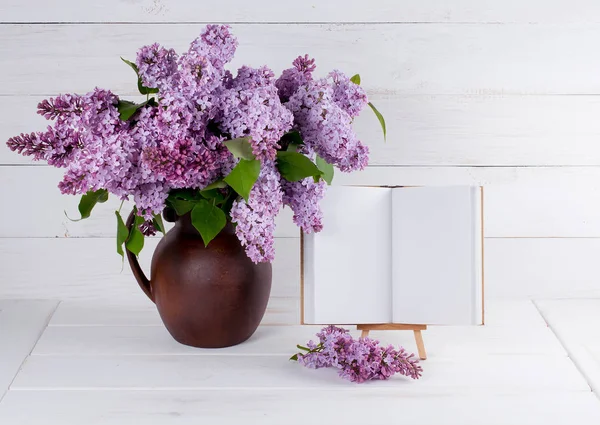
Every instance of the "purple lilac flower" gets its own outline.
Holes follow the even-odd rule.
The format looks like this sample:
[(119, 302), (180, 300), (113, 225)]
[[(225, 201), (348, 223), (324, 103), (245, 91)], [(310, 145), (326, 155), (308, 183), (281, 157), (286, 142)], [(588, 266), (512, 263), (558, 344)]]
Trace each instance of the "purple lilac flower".
[(242, 66), (238, 71), (237, 75), (231, 82), (231, 87), (240, 90), (244, 90), (253, 89), (259, 87), (270, 87), (275, 83), (273, 70), (265, 66), (258, 68), (254, 68), (246, 66)]
[(160, 101), (160, 106), (157, 110), (156, 115), (156, 125), (161, 138), (155, 141), (158, 143), (163, 140), (177, 139), (186, 136), (192, 124), (194, 113), (193, 104), (179, 92), (170, 90), (162, 93)]
[(237, 39), (230, 33), (230, 27), (227, 25), (207, 25), (205, 29), (198, 38), (191, 43), (189, 51), (195, 51), (204, 56), (208, 57), (217, 69), (223, 69), (224, 65), (231, 61), (234, 55), (238, 45)]
[(354, 83), (344, 74), (340, 71), (334, 69), (328, 76), (333, 87), (333, 99), (336, 104), (352, 117), (358, 116), (363, 108), (367, 105), (368, 101), (366, 93), (362, 87)]
[(223, 91), (220, 100), (220, 111), (218, 117), (221, 130), (234, 138), (250, 136), (254, 155), (263, 162), (273, 161), (276, 155), (276, 151), (279, 147), (278, 142), (283, 135), (292, 128), (293, 116), (280, 102), (273, 80), (273, 73), (266, 67), (255, 69), (243, 66), (231, 83), (231, 87)]
[(314, 352), (310, 352), (306, 354), (298, 356), (298, 360), (299, 364), (311, 369), (316, 369), (328, 367), (331, 367), (331, 362), (329, 357), (325, 354), (321, 352), (316, 351)]
[(232, 87), (234, 78), (232, 73), (228, 70), (225, 70), (221, 79), (223, 86), (224, 89), (229, 89)]
[(88, 191), (104, 188), (118, 195), (122, 195), (119, 184), (120, 178), (127, 175), (131, 165), (123, 148), (124, 139), (130, 139), (126, 133), (117, 133), (99, 137), (91, 133), (85, 134), (84, 143), (85, 149), (75, 153), (73, 160), (69, 162), (63, 181), (58, 185), (62, 193), (73, 194), (80, 194)]
[(228, 152), (224, 149), (211, 151), (205, 144), (199, 143), (190, 137), (177, 140), (170, 144), (165, 144), (155, 147), (146, 148), (142, 153), (142, 162), (151, 172), (157, 181), (169, 182), (169, 186), (173, 188), (203, 188), (217, 179), (220, 168), (221, 156), (229, 156)]
[(12, 151), (25, 156), (33, 156), (34, 161), (45, 159), (47, 152), (53, 147), (42, 141), (41, 137), (42, 133), (38, 132), (39, 133), (21, 133), (20, 135), (9, 138), (7, 145), (11, 151)]
[(84, 128), (95, 136), (100, 137), (104, 137), (112, 135), (119, 131), (127, 128), (129, 124), (120, 119), (117, 105), (119, 100), (118, 96), (107, 90), (95, 88), (94, 91), (83, 97), (83, 111), (81, 115), (81, 124)]
[(134, 189), (133, 194), (134, 201), (142, 216), (147, 220), (152, 218), (153, 214), (157, 214), (161, 213), (170, 189), (169, 187), (159, 182), (155, 183), (148, 183), (140, 185)]
[(118, 97), (109, 91), (98, 88), (77, 100), (82, 106), (82, 111), (77, 120), (72, 116), (68, 121), (57, 119), (55, 127), (44, 135), (39, 134), (41, 140), (53, 147), (47, 151), (45, 159), (52, 165), (67, 168), (64, 179), (59, 185), (62, 192), (72, 194), (84, 193), (88, 190), (94, 190), (105, 188), (112, 191), (111, 183), (115, 182), (128, 173), (129, 169), (129, 162), (123, 149), (124, 143), (129, 137), (126, 131), (130, 124), (120, 120), (117, 108)]
[(313, 177), (310, 177), (296, 182), (290, 182), (286, 180), (282, 180), (281, 184), (284, 192), (283, 203), (291, 208), (294, 212), (293, 221), (298, 226), (306, 233), (312, 233), (321, 231), (323, 227), (322, 220), (323, 216), (319, 206), (319, 201), (323, 198), (326, 188), (326, 183), (322, 180), (315, 184)]
[[(110, 183), (127, 173), (129, 166), (126, 154), (122, 149), (124, 140), (129, 138), (125, 131), (129, 124), (120, 120), (116, 105), (118, 98), (109, 91), (97, 89), (83, 98), (84, 108), (80, 123), (84, 148), (76, 152), (68, 166), (67, 174), (80, 181), (76, 193), (82, 193), (88, 190), (96, 190), (100, 188), (110, 188)], [(74, 193), (70, 189), (67, 193)]]
[(275, 255), (274, 242), (275, 218), (282, 205), (282, 193), (280, 183), (280, 176), (273, 162), (264, 162), (259, 177), (251, 191), (248, 202), (242, 199), (235, 201), (230, 212), (232, 222), (236, 224), (236, 234), (243, 245), (249, 258), (255, 263), (272, 261)]
[(83, 111), (83, 101), (82, 97), (78, 95), (65, 94), (52, 98), (46, 99), (38, 104), (38, 113), (47, 119), (52, 120), (56, 119), (60, 120), (66, 124), (71, 124), (73, 120), (78, 120)]
[(49, 126), (47, 131), (27, 134), (22, 134), (9, 139), (7, 144), (10, 149), (25, 156), (32, 156), (34, 160), (45, 160), (50, 165), (60, 168), (65, 167), (70, 161), (75, 151), (83, 147), (81, 136), (78, 132), (70, 128), (59, 127), (57, 130)]
[(309, 81), (306, 85), (300, 87), (285, 105), (293, 112), (296, 125), (299, 129), (306, 145), (329, 163), (335, 165), (342, 171), (351, 171), (364, 169), (368, 162), (368, 148), (358, 140), (352, 128), (352, 117), (333, 101), (334, 91), (326, 79)]
[(422, 369), (414, 355), (408, 353), (401, 347), (396, 350), (393, 346), (381, 347), (378, 341), (367, 338), (354, 339), (347, 330), (333, 326), (329, 326), (322, 329), (317, 335), (319, 343), (311, 341), (307, 344), (308, 352), (296, 354), (299, 363), (306, 367), (315, 369), (325, 367), (337, 368), (339, 376), (350, 381), (360, 383), (372, 380), (385, 380), (397, 373), (417, 380), (422, 375)]
[(149, 220), (145, 220), (139, 227), (140, 227), (140, 231), (146, 236), (154, 236), (157, 232), (157, 230), (154, 225), (153, 221), (150, 218)]
[(221, 72), (213, 66), (209, 58), (201, 54), (193, 49), (180, 57), (179, 62), (179, 82), (178, 91), (187, 98), (191, 103), (198, 100), (193, 98), (196, 93), (209, 94), (221, 85)]
[(281, 76), (277, 80), (275, 84), (278, 90), (279, 95), (282, 102), (287, 102), (289, 99), (297, 90), (301, 86), (312, 80), (312, 73), (315, 69), (314, 60), (305, 55), (304, 57), (300, 56), (293, 61), (293, 67), (283, 71)]
[[(121, 120), (119, 110), (120, 98), (110, 91), (97, 88), (85, 95), (63, 94), (39, 102), (38, 113), (54, 123), (46, 131), (19, 135), (9, 139), (7, 145), (12, 151), (66, 170), (58, 188), (65, 194), (83, 194), (90, 190), (104, 189), (124, 200), (133, 198), (139, 214), (145, 218), (143, 233), (152, 234), (151, 218), (162, 211), (171, 189), (200, 189), (230, 173), (237, 161), (222, 143), (231, 138), (249, 136), (254, 154), (261, 162), (261, 174), (247, 201), (240, 199), (234, 202), (229, 218), (237, 224), (236, 232), (253, 262), (270, 261), (274, 258), (273, 238), (274, 219), (283, 203), (294, 210), (294, 221), (306, 232), (321, 231), (322, 219), (318, 204), (326, 187), (323, 182), (316, 183), (310, 178), (294, 183), (282, 179), (274, 164), (281, 137), (292, 129), (299, 130), (306, 143), (298, 150), (313, 160), (316, 153), (345, 172), (366, 166), (368, 149), (359, 142), (351, 128), (352, 119), (364, 105), (366, 97), (361, 88), (353, 84), (340, 71), (333, 71), (326, 79), (313, 81), (314, 61), (306, 55), (295, 60), (277, 81), (269, 68), (240, 67), (235, 77), (224, 66), (232, 60), (238, 44), (227, 26), (209, 25), (182, 55), (155, 43), (141, 48), (135, 60), (144, 86), (159, 89), (152, 103), (138, 109), (128, 121)], [(351, 349), (347, 334), (333, 341), (331, 336), (326, 337), (327, 342)], [(303, 361), (321, 365), (325, 358), (314, 353), (315, 358), (304, 357)], [(337, 366), (337, 356), (326, 360)]]
[(163, 209), (167, 190), (181, 188), (202, 188), (230, 171), (232, 167), (233, 157), (225, 147), (222, 137), (206, 134), (205, 138), (199, 137), (191, 131), (186, 131), (183, 124), (192, 118), (186, 115), (190, 110), (184, 107), (183, 109), (171, 108), (171, 112), (179, 111), (171, 116), (157, 108), (145, 108), (140, 111), (135, 129), (132, 133), (133, 143), (137, 150), (132, 150), (131, 155), (137, 165), (136, 171), (130, 174), (137, 178), (129, 180), (127, 187), (134, 188), (139, 186), (142, 190), (133, 194), (144, 203), (143, 207), (138, 206), (139, 211), (148, 210), (145, 214), (158, 213)]
[(136, 62), (142, 81), (146, 87), (163, 89), (168, 87), (169, 81), (177, 71), (177, 53), (172, 49), (167, 49), (161, 46), (157, 42), (151, 45), (142, 47), (138, 52)]

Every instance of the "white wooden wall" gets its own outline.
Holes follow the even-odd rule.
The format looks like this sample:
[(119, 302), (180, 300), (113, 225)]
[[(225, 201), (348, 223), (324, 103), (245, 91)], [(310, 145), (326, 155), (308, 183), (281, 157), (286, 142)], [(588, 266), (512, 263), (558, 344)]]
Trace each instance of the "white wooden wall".
[[(194, 0), (105, 0), (97, 3), (74, 0), (1, 0), (0, 5), (0, 141), (13, 135), (43, 128), (46, 122), (35, 114), (35, 104), (44, 97), (63, 92), (86, 92), (96, 85), (133, 95), (135, 88), (131, 72), (118, 57), (134, 58), (138, 46), (156, 41), (182, 50), (206, 22), (230, 22), (241, 43), (233, 66), (269, 64), (278, 73), (300, 54), (313, 54), (322, 74), (336, 66), (349, 74), (360, 73), (366, 90), (388, 120), (388, 142), (384, 145), (376, 119), (366, 110), (355, 125), (372, 150), (372, 165), (362, 173), (336, 177), (336, 183), (389, 184), (485, 184), (486, 294), (490, 297), (572, 297), (600, 295), (600, 4), (595, 0), (432, 0), (424, 2), (408, 0), (344, 0), (288, 2), (273, 0), (203, 2)], [(62, 210), (76, 212), (77, 199), (62, 197), (56, 188), (61, 171), (33, 163), (1, 147), (0, 155), (0, 298), (41, 298), (95, 300), (143, 304), (147, 302), (114, 250), (114, 202), (100, 206), (88, 222), (70, 223)], [(272, 308), (296, 317), (299, 274), (299, 236), (286, 212), (279, 223)], [(143, 257), (147, 264), (155, 239), (148, 244)]]

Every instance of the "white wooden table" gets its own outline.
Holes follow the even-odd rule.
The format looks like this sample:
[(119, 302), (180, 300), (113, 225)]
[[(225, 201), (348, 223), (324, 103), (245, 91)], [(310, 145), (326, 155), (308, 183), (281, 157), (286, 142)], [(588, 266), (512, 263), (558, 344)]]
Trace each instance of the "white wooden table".
[[(423, 362), (424, 377), (416, 382), (402, 377), (359, 385), (343, 381), (331, 370), (308, 370), (288, 360), (297, 343), (305, 343), (319, 328), (285, 325), (296, 319), (281, 315), (287, 309), (271, 304), (263, 325), (249, 341), (239, 346), (220, 350), (201, 350), (180, 345), (170, 338), (153, 307), (112, 306), (79, 302), (31, 301), (4, 301), (0, 305), (0, 424), (22, 425), (119, 424), (304, 424), (308, 423), (381, 424), (461, 424), (600, 424), (600, 401), (589, 386), (600, 383), (593, 365), (600, 357), (600, 338), (586, 346), (587, 366), (581, 367), (581, 359), (570, 359), (567, 352), (581, 352), (576, 335), (568, 342), (561, 338), (562, 324), (549, 329), (544, 319), (547, 314), (554, 322), (572, 326), (559, 317), (572, 317), (577, 305), (566, 306), (560, 301), (537, 303), (544, 316), (530, 300), (488, 302), (486, 327), (431, 327), (424, 333), (429, 359)], [(403, 344), (409, 350), (415, 350), (412, 332), (372, 333), (386, 343)], [(600, 318), (600, 301), (587, 300), (589, 319)]]

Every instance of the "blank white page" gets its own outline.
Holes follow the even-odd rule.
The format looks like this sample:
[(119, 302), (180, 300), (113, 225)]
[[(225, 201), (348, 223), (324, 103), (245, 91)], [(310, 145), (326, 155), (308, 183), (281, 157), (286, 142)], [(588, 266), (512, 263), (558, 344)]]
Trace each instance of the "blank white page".
[(476, 300), (481, 294), (481, 284), (476, 265), (480, 250), (480, 234), (475, 228), (481, 225), (480, 217), (475, 215), (482, 210), (475, 207), (479, 200), (480, 187), (454, 186), (450, 187), (413, 187), (395, 188), (392, 192), (392, 264), (393, 323), (439, 324), (453, 325), (480, 324), (481, 303)]
[(392, 320), (391, 305), (391, 188), (331, 186), (320, 204), (324, 215), (322, 232), (304, 235), (304, 324), (343, 324), (388, 323)]

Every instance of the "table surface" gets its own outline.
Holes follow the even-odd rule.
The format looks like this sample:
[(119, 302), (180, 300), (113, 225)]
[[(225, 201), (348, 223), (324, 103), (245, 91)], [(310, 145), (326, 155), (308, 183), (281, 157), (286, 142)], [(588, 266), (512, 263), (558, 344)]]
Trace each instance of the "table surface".
[[(133, 421), (150, 424), (298, 424), (315, 423), (432, 425), (437, 424), (600, 424), (600, 346), (600, 300), (499, 300), (486, 302), (486, 326), (460, 327), (430, 327), (423, 333), (429, 358), (422, 363), (424, 373), (420, 381), (402, 377), (359, 385), (341, 380), (333, 370), (308, 370), (288, 360), (298, 343), (305, 343), (319, 328), (308, 326), (284, 325), (277, 309), (273, 307), (254, 336), (244, 344), (226, 349), (206, 350), (183, 346), (173, 341), (162, 325), (154, 306), (103, 305), (90, 302), (67, 302), (28, 300), (0, 300), (0, 424), (57, 425), (129, 424)], [(371, 333), (372, 337), (416, 351), (412, 331), (383, 331)]]

